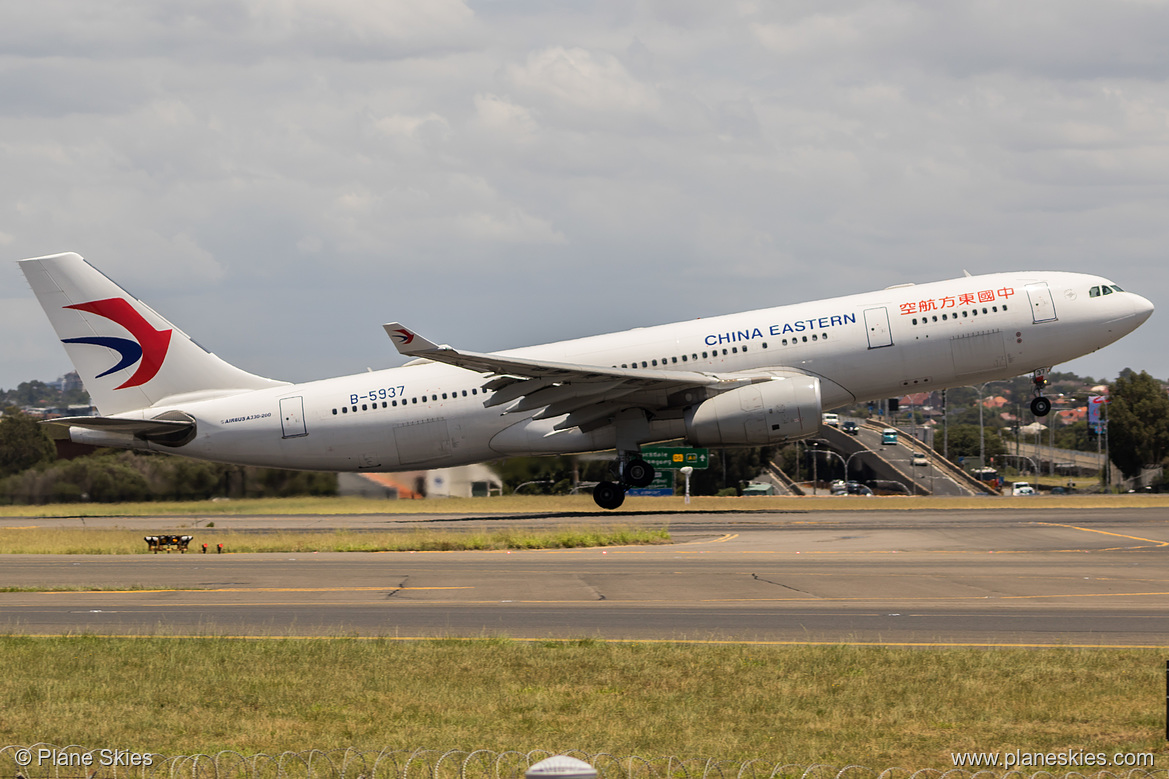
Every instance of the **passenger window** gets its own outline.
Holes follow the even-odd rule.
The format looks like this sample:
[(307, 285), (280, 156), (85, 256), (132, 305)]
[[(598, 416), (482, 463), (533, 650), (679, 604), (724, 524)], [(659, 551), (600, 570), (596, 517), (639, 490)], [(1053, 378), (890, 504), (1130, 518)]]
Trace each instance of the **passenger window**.
[(672, 357), (671, 360), (671, 362), (675, 364), (678, 362), (678, 358), (676, 357)]
[(813, 334), (811, 338), (812, 338), (812, 341), (816, 341), (818, 340), (818, 336), (815, 334)]
[(738, 354), (738, 347), (732, 347), (732, 353)]
[(687, 361), (687, 357), (686, 355), (682, 355), (682, 361), (685, 362)]

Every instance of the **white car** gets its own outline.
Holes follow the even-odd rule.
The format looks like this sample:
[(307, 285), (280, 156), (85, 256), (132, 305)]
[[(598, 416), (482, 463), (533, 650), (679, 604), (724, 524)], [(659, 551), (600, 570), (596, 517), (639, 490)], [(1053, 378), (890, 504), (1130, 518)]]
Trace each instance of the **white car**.
[(1026, 482), (1015, 482), (1012, 486), (1012, 496), (1034, 495), (1035, 492), (1032, 486)]
[(928, 466), (928, 459), (924, 453), (918, 452), (914, 452), (912, 455), (912, 464), (915, 466)]
[(840, 421), (839, 420), (839, 415), (835, 413), (822, 413), (822, 425), (835, 427), (839, 428)]

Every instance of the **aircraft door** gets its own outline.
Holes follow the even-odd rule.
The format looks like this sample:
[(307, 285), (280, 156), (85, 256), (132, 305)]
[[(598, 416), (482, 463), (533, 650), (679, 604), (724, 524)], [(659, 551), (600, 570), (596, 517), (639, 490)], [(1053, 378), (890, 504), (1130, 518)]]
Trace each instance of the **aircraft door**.
[(890, 346), (893, 345), (887, 307), (864, 309), (864, 316), (869, 348), (872, 349)]
[(1034, 323), (1048, 322), (1057, 320), (1054, 302), (1049, 288), (1046, 283), (1027, 284), (1026, 289), (1031, 306)]
[(303, 437), (308, 435), (304, 417), (302, 396), (287, 397), (280, 400), (280, 409), (283, 438)]

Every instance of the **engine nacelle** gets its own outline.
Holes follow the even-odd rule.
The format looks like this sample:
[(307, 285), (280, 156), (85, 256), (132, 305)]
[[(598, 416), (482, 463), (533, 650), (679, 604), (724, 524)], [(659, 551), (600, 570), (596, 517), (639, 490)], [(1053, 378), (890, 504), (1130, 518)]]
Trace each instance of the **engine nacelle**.
[(810, 376), (792, 375), (742, 387), (725, 392), (703, 402), (686, 414), (686, 434), (690, 444), (703, 447), (744, 446), (764, 446), (810, 435), (819, 430), (821, 415), (821, 396), (819, 379)]

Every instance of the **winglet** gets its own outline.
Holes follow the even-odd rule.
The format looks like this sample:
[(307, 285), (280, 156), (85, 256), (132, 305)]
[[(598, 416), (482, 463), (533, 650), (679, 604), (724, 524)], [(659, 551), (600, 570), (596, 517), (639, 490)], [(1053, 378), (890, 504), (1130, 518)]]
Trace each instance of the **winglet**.
[(420, 356), (443, 348), (397, 322), (383, 324), (385, 330), (392, 340), (399, 353), (408, 356)]

